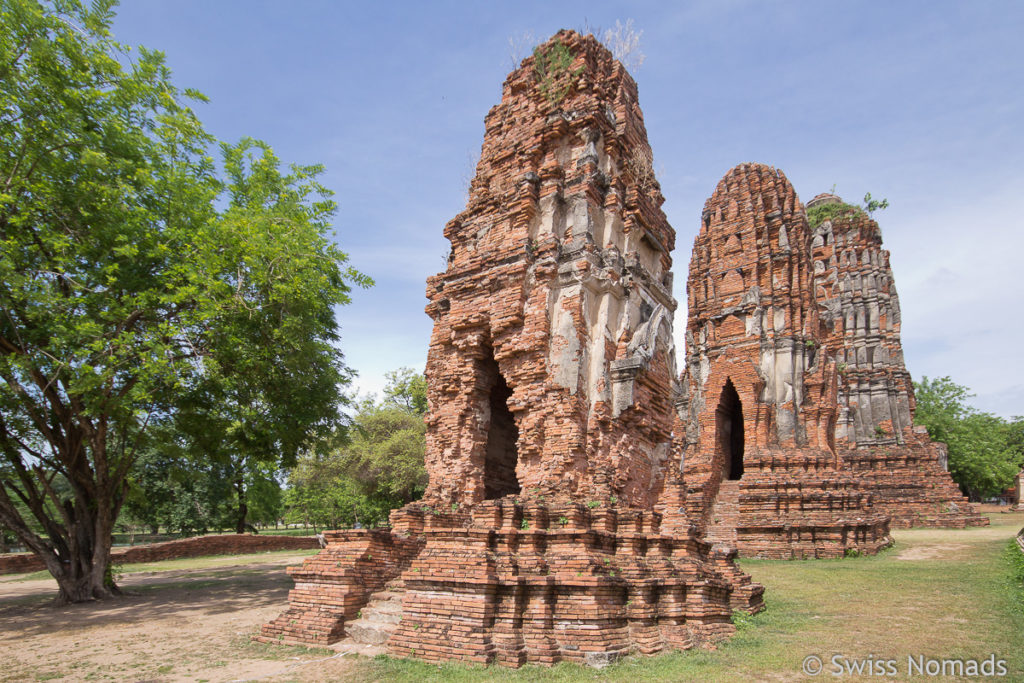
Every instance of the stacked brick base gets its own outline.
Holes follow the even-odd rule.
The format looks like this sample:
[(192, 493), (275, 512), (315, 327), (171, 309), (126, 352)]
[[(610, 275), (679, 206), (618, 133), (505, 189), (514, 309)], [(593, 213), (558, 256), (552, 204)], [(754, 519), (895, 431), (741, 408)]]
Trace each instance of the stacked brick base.
[(338, 641), (344, 636), (344, 622), (354, 620), (372, 593), (382, 590), (387, 583), (401, 574), (423, 546), (422, 516), (404, 514), (401, 510), (391, 514), (395, 530), (354, 530), (325, 532), (327, 547), (314, 557), (307, 558), (301, 566), (289, 567), (287, 571), (295, 582), (295, 588), (289, 592), (289, 608), (277, 618), (262, 627), (260, 634), (253, 638), (258, 641), (290, 644), (327, 645)]
[(960, 528), (989, 525), (989, 519), (979, 513), (976, 506), (968, 502), (947, 472), (940, 468), (936, 444), (927, 443), (851, 450), (843, 452), (842, 456), (847, 469), (872, 493), (875, 509), (891, 516), (890, 526), (897, 528), (923, 527)]
[(344, 637), (344, 621), (354, 619), (371, 594), (397, 575), (405, 585), (401, 622), (388, 643), (390, 653), (433, 661), (452, 659), (517, 666), (527, 662), (550, 664), (560, 661), (601, 664), (631, 652), (646, 654), (712, 643), (732, 633), (731, 612), (738, 609), (753, 613), (763, 609), (762, 590), (734, 565), (735, 550), (699, 541), (694, 530), (663, 532), (659, 513), (625, 508), (590, 509), (581, 505), (518, 504), (510, 498), (480, 503), (469, 512), (438, 513), (415, 504), (393, 514), (393, 531), (329, 533), (327, 549), (289, 572), (297, 579), (288, 612), (262, 628), (258, 641), (325, 644)]
[(773, 559), (837, 558), (852, 552), (859, 554), (875, 554), (892, 543), (887, 514), (872, 505), (872, 494), (861, 482), (834, 467), (835, 458), (826, 453), (814, 457), (806, 451), (797, 456), (781, 451), (748, 456), (742, 478), (736, 481), (709, 482), (707, 489), (693, 488), (688, 491), (691, 518), (704, 520), (707, 539), (735, 545), (740, 556)]

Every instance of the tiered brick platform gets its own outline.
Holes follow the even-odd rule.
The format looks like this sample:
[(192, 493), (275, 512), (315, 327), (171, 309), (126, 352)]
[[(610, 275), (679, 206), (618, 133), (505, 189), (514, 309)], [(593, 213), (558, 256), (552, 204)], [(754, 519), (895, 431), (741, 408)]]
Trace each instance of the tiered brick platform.
[(836, 358), (839, 367), (838, 410), (834, 440), (848, 471), (872, 492), (875, 508), (890, 515), (893, 527), (925, 526), (958, 528), (987, 525), (989, 521), (964, 497), (945, 468), (946, 446), (931, 442), (926, 429), (913, 425), (915, 402), (911, 376), (905, 367), (900, 337), (901, 313), (887, 250), (883, 249), (880, 227), (864, 211), (847, 205), (836, 195), (822, 194), (808, 202), (808, 208), (831, 206), (836, 215), (813, 227), (811, 244), (816, 298), (827, 334), (823, 342), (825, 350)]
[(891, 516), (891, 527), (927, 527), (960, 528), (989, 525), (989, 519), (977, 511), (977, 506), (968, 502), (948, 473), (939, 466), (939, 454), (944, 444), (926, 443), (874, 447), (843, 451), (843, 458), (849, 471), (872, 492), (875, 507)]
[(527, 662), (550, 663), (570, 661), (599, 665), (631, 652), (648, 654), (715, 642), (735, 631), (729, 618), (735, 609), (753, 613), (763, 608), (762, 589), (736, 568), (734, 549), (699, 541), (695, 531), (663, 533), (660, 513), (617, 507), (593, 508), (583, 505), (520, 504), (509, 498), (474, 505), (471, 512), (439, 513), (415, 504), (395, 513), (393, 531), (332, 532), (326, 549), (299, 568), (288, 569), (297, 582), (288, 612), (262, 628), (259, 641), (327, 644), (339, 640), (370, 599), (398, 574), (403, 591), (401, 619), (386, 645), (392, 654), (432, 660), (452, 659), (517, 666)]
[[(722, 480), (709, 512), (704, 513), (707, 540), (733, 544), (741, 556), (774, 559), (839, 558), (853, 551), (863, 554), (874, 554), (891, 543), (887, 516), (871, 507), (872, 496), (858, 480), (827, 465), (829, 458), (792, 457), (785, 451), (746, 458), (744, 477), (738, 481)], [(703, 512), (699, 487), (689, 493), (694, 499), (690, 512), (695, 518)]]

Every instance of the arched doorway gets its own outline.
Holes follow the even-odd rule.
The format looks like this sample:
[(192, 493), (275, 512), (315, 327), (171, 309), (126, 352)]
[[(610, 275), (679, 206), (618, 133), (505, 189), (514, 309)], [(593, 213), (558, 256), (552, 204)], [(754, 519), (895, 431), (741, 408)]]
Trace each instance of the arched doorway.
[(499, 370), (496, 362), (491, 358), (485, 364), (484, 371), (492, 382), (488, 398), (490, 410), (490, 422), (488, 430), (484, 464), (484, 486), (486, 499), (493, 499), (520, 492), (520, 486), (516, 476), (518, 429), (506, 402), (513, 392)]
[(728, 379), (721, 393), (719, 403), (716, 410), (716, 431), (719, 449), (722, 454), (723, 470), (723, 478), (731, 480), (737, 480), (741, 478), (743, 473), (744, 429), (741, 401), (731, 379)]

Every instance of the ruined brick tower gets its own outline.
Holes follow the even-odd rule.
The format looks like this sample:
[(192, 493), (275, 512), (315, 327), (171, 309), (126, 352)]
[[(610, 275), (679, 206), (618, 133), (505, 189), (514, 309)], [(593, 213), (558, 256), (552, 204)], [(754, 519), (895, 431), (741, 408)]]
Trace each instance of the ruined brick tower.
[(633, 78), (593, 37), (564, 31), (539, 47), (505, 82), (501, 102), (487, 114), (485, 140), (466, 209), (444, 228), (452, 247), (446, 271), (428, 280), (428, 312), (435, 321), (428, 358), (427, 468), (430, 480), (424, 500), (392, 513), (390, 530), (329, 532), (326, 550), (289, 571), (296, 581), (288, 611), (264, 627), (259, 638), (267, 642), (331, 643), (345, 636), (383, 644), (395, 655), (518, 664), (567, 660), (598, 664), (629, 652), (651, 653), (716, 641), (732, 632), (731, 610), (761, 610), (763, 589), (736, 568), (734, 549), (704, 542), (686, 517), (677, 461), (671, 461), (675, 387), (670, 258), (675, 234), (666, 221)]
[(426, 496), (446, 504), (478, 502), (520, 492), (549, 499), (609, 500), (649, 507), (661, 489), (670, 449), (674, 367), (671, 257), (675, 234), (660, 208), (663, 198), (651, 167), (651, 154), (633, 80), (604, 48), (567, 34), (506, 80), (502, 102), (489, 112), (485, 124), (487, 133), (466, 209), (445, 227), (452, 246), (447, 270), (428, 281), (428, 312), (435, 321), (426, 370), (431, 410), (427, 423), (427, 469), (433, 474)]
[(872, 492), (875, 507), (891, 516), (892, 526), (974, 526), (988, 523), (964, 497), (945, 469), (945, 445), (930, 441), (926, 428), (914, 425), (914, 387), (904, 363), (900, 334), (900, 309), (887, 250), (883, 249), (880, 227), (863, 210), (846, 204), (836, 195), (821, 194), (807, 203), (809, 213), (821, 215), (813, 227), (811, 247), (815, 292), (827, 334), (824, 340), (825, 349), (838, 361), (838, 412), (834, 439), (848, 469)]
[(837, 366), (821, 346), (824, 338), (814, 292), (810, 257), (810, 233), (802, 205), (789, 181), (776, 169), (758, 164), (741, 164), (725, 175), (706, 204), (693, 250), (688, 285), (687, 355), (676, 435), (681, 454), (691, 516), (706, 526), (708, 539), (737, 545), (741, 554), (768, 557), (836, 557), (851, 549), (872, 554), (889, 542), (886, 516), (870, 509), (870, 495), (845, 473), (834, 443), (837, 414)]

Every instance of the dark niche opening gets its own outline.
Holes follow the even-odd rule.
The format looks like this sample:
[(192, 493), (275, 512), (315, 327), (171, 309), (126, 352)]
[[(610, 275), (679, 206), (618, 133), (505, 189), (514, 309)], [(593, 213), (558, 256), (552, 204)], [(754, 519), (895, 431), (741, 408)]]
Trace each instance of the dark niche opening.
[(732, 382), (728, 379), (721, 393), (720, 399), (716, 412), (716, 429), (720, 449), (723, 455), (724, 476), (730, 480), (739, 480), (743, 474), (744, 432), (742, 405), (737, 392)]
[(495, 361), (491, 358), (486, 370), (495, 377), (488, 397), (491, 417), (488, 430), (484, 466), (485, 499), (493, 499), (520, 492), (520, 486), (516, 477), (518, 429), (506, 402), (513, 392), (499, 371)]

